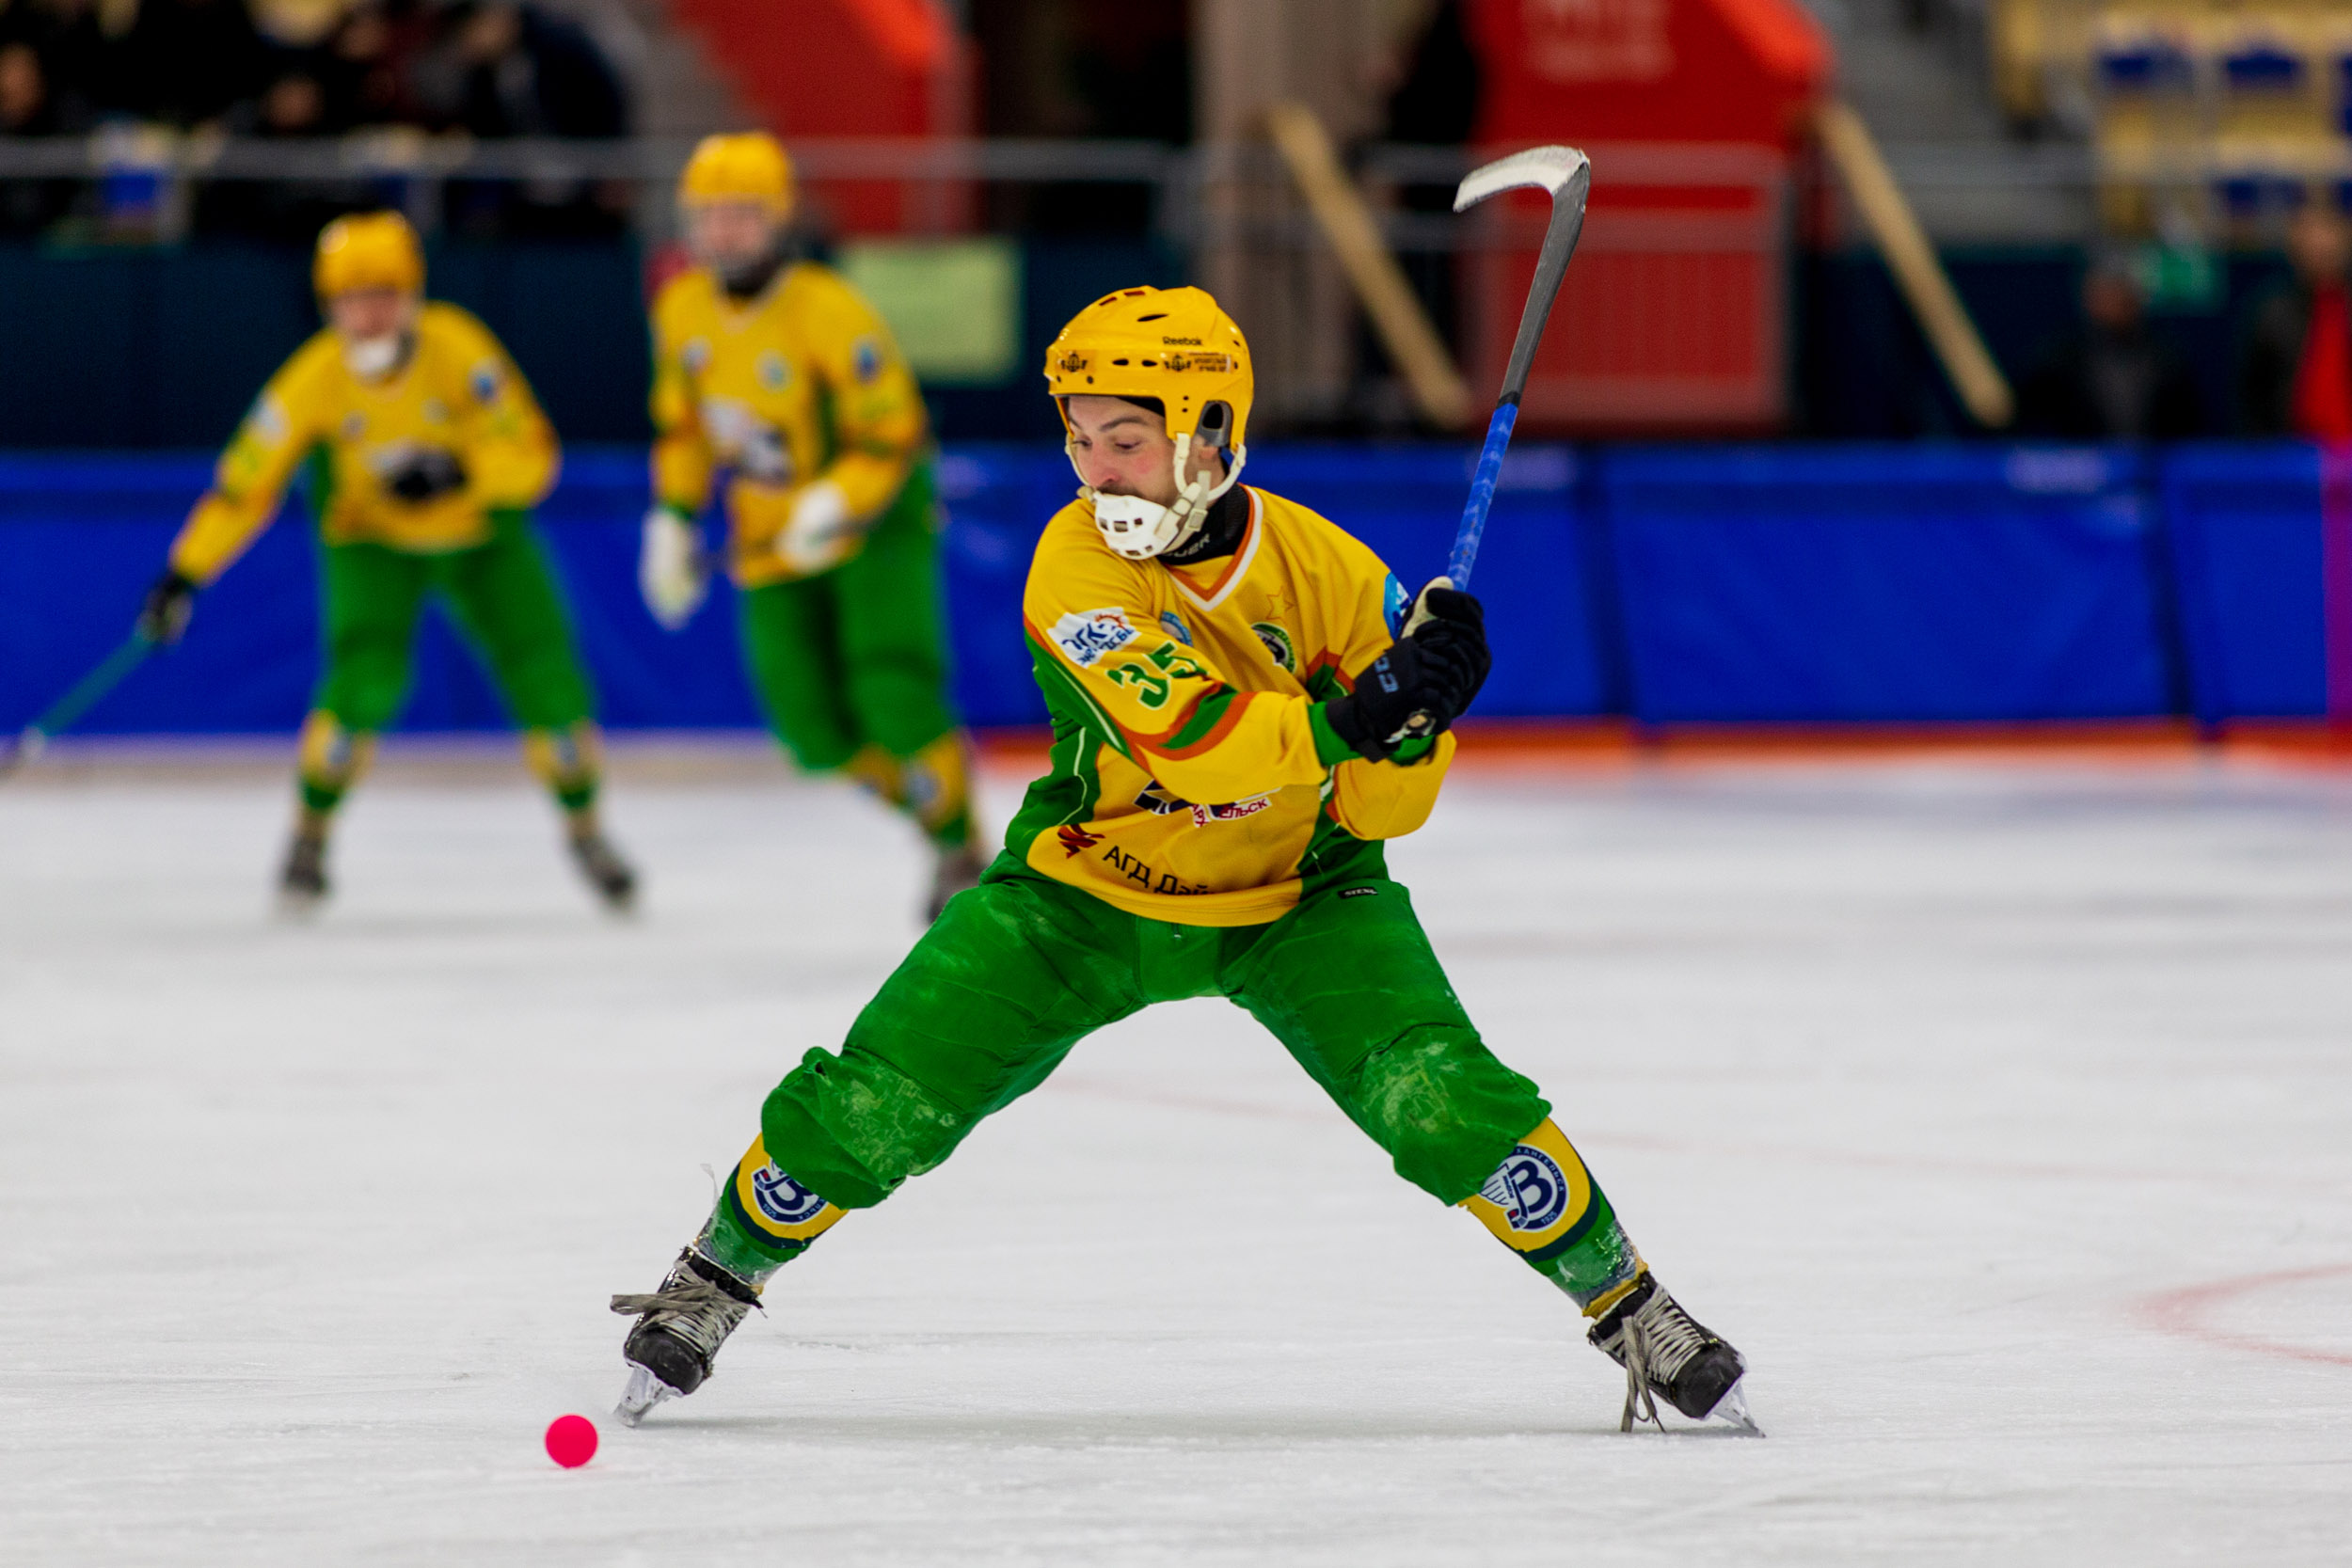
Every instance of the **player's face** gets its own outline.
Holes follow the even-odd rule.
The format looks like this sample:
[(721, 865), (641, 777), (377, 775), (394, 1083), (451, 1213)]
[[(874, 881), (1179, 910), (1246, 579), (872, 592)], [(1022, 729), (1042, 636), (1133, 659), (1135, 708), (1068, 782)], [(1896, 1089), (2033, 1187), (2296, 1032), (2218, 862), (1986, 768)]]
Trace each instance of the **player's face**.
[(723, 271), (755, 264), (769, 255), (773, 246), (776, 224), (765, 204), (748, 201), (716, 201), (692, 205), (687, 213), (687, 240), (690, 248), (701, 263)]
[[(1172, 466), (1174, 446), (1162, 417), (1132, 403), (1107, 396), (1077, 395), (1065, 400), (1074, 458), (1084, 483), (1102, 494), (1133, 496), (1168, 507), (1179, 498)], [(1197, 473), (1216, 473), (1221, 466), (1214, 451), (1195, 451), (1192, 466)]]
[(365, 341), (380, 340), (399, 332), (405, 325), (409, 304), (408, 295), (391, 287), (353, 290), (334, 296), (328, 306), (329, 318), (336, 333), (347, 341)]

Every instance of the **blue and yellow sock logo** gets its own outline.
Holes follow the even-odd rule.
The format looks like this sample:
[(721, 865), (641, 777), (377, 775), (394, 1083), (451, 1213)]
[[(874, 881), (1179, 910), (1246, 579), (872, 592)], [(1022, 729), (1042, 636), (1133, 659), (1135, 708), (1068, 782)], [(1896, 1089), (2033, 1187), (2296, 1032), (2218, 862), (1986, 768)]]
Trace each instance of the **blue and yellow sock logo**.
[(1604, 1206), (1596, 1204), (1594, 1185), (1579, 1155), (1549, 1117), (1519, 1141), (1475, 1195), (1461, 1202), (1506, 1245), (1537, 1262), (1567, 1249), (1583, 1237)]
[(784, 1250), (796, 1251), (839, 1221), (845, 1213), (772, 1164), (764, 1148), (764, 1138), (756, 1138), (740, 1161), (730, 1189), (737, 1218), (759, 1240)]

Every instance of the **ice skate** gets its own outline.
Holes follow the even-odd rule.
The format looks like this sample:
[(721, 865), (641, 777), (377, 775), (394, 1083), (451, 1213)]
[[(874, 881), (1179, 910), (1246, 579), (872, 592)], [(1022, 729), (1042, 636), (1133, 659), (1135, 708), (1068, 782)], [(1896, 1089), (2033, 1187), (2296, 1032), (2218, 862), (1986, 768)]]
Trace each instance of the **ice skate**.
[(599, 832), (572, 834), (568, 840), (570, 855), (579, 870), (607, 908), (615, 912), (627, 912), (633, 908), (637, 880), (635, 870)]
[(326, 838), (324, 832), (299, 827), (291, 843), (278, 882), (278, 906), (284, 913), (294, 916), (309, 915), (325, 900), (330, 889), (326, 871)]
[(758, 1301), (758, 1291), (690, 1246), (679, 1255), (658, 1291), (649, 1294), (614, 1294), (610, 1305), (614, 1313), (639, 1316), (623, 1347), (630, 1376), (615, 1413), (627, 1425), (636, 1426), (657, 1403), (693, 1393), (708, 1377), (719, 1348)]
[(926, 922), (936, 921), (949, 900), (959, 893), (977, 885), (985, 865), (979, 855), (969, 844), (938, 850), (932, 881), (926, 908)]
[(1630, 1432), (1641, 1419), (1664, 1428), (1656, 1409), (1656, 1397), (1661, 1397), (1692, 1420), (1719, 1419), (1750, 1435), (1764, 1435), (1748, 1412), (1741, 1385), (1746, 1366), (1738, 1350), (1696, 1322), (1647, 1274), (1590, 1329), (1588, 1338), (1628, 1371), (1628, 1389), (1620, 1431)]

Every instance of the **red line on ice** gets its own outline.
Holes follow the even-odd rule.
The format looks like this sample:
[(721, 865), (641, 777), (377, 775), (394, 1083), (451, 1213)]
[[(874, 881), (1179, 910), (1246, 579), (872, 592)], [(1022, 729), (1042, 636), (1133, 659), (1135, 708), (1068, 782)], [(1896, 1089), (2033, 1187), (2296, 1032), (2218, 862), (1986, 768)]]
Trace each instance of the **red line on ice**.
[(2247, 1275), (2156, 1293), (2140, 1301), (2137, 1311), (2153, 1327), (2177, 1336), (2260, 1354), (2328, 1365), (2352, 1367), (2352, 1354), (2309, 1347), (2217, 1328), (2204, 1322), (2204, 1313), (2222, 1302), (2266, 1288), (2352, 1274), (2352, 1261)]

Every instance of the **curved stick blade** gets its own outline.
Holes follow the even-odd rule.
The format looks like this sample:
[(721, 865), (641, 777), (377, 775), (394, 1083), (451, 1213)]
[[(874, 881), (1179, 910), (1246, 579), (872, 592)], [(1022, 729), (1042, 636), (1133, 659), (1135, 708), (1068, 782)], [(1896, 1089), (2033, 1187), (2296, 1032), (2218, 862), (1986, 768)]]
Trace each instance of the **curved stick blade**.
[(1590, 166), (1582, 150), (1564, 146), (1546, 146), (1527, 150), (1484, 165), (1461, 180), (1453, 208), (1457, 214), (1501, 192), (1518, 188), (1541, 188), (1555, 197), (1580, 170)]

